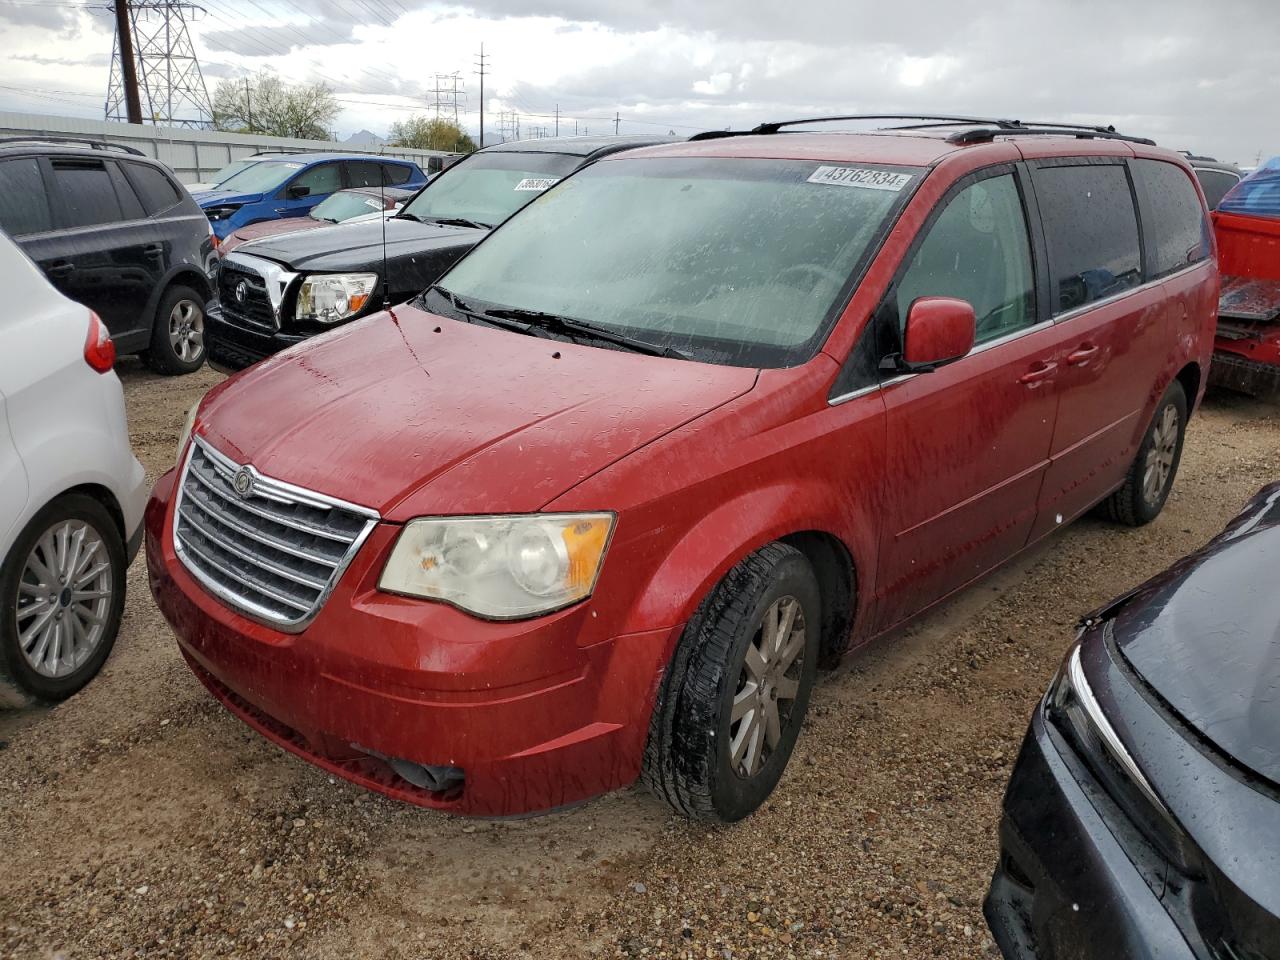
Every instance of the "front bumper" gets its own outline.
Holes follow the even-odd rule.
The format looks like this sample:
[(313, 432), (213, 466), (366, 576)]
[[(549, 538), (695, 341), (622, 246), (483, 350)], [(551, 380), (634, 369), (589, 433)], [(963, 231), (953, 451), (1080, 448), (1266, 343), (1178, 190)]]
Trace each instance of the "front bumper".
[[(639, 776), (650, 711), (665, 659), (679, 633), (679, 627), (622, 636), (583, 647), (576, 642), (591, 611), (588, 603), (527, 622), (482, 622), (450, 607), (378, 593), (377, 574), (399, 528), (381, 523), (370, 536), (315, 619), (301, 634), (284, 634), (247, 619), (216, 600), (191, 577), (173, 551), (171, 499), (176, 476), (171, 472), (159, 480), (145, 514), (150, 587), (195, 674), (231, 711), (272, 741), (334, 774), (407, 802), (474, 816), (515, 816), (557, 809), (630, 784)], [(415, 786), (395, 773), (387, 758), (463, 770), (462, 786), (441, 792)]]
[(1108, 960), (1195, 960), (1195, 954), (1162, 904), (1164, 871), (1160, 863), (1135, 863), (1120, 844), (1092, 796), (1101, 801), (1105, 796), (1080, 763), (1071, 761), (1070, 748), (1045, 721), (1043, 709), (1037, 708), (1007, 791), (1000, 833), (1001, 855), (983, 911), (994, 937), (1007, 960)]
[(206, 305), (206, 342), (208, 363), (215, 369), (224, 373), (234, 373), (278, 352), (305, 340), (308, 336), (281, 332), (269, 333), (262, 330), (252, 329), (234, 322), (223, 312), (219, 303), (215, 300)]

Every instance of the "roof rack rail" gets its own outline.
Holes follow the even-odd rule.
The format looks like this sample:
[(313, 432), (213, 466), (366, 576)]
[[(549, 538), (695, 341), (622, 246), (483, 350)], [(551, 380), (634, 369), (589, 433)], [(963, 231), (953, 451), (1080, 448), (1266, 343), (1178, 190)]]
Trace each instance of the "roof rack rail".
[[(1017, 127), (1018, 121), (945, 115), (907, 114), (851, 114), (799, 119), (762, 123), (752, 130), (751, 134), (775, 134), (785, 127), (815, 123), (838, 122), (852, 120), (864, 121), (871, 120), (916, 120), (931, 121), (930, 125), (944, 126), (949, 125), (988, 125)], [(907, 130), (913, 127), (902, 127)]]
[(1015, 127), (981, 128), (956, 132), (947, 137), (948, 142), (959, 144), (967, 144), (987, 142), (998, 136), (1073, 136), (1079, 139), (1109, 139), (1155, 146), (1156, 142), (1152, 139), (1122, 134), (1115, 131), (1114, 127), (1097, 127), (1047, 123), (1032, 123)]
[(947, 138), (950, 142), (961, 144), (984, 142), (1003, 135), (1073, 135), (1079, 138), (1104, 138), (1154, 145), (1152, 140), (1118, 133), (1113, 126), (1095, 126), (1046, 122), (1028, 122), (1012, 119), (982, 118), (963, 116), (918, 114), (850, 114), (798, 119), (763, 123), (748, 131), (708, 131), (694, 135), (690, 140), (703, 140), (746, 135), (770, 135), (780, 133), (783, 128), (808, 124), (849, 121), (915, 120), (920, 122), (887, 127), (881, 129), (900, 131), (931, 129), (953, 126), (975, 127), (975, 129), (955, 132)]
[(79, 145), (86, 146), (96, 150), (116, 150), (142, 157), (147, 155), (142, 151), (130, 146), (95, 139), (53, 135), (26, 135), (0, 138), (0, 145), (20, 143), (33, 143)]

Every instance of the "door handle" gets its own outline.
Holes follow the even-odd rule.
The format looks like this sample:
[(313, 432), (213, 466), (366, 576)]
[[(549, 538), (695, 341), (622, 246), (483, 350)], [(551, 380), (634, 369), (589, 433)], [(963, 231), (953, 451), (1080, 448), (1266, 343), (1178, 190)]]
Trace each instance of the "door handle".
[(1086, 363), (1091, 359), (1099, 352), (1099, 348), (1093, 343), (1086, 342), (1080, 346), (1066, 357), (1066, 363), (1069, 365), (1081, 365)]
[(164, 250), (163, 245), (159, 243), (154, 243), (143, 246), (143, 251), (144, 255), (152, 257), (162, 256)]
[(75, 269), (75, 265), (67, 261), (57, 261), (50, 266), (46, 271), (49, 277), (54, 278), (63, 278), (71, 274)]
[(1048, 380), (1054, 376), (1058, 365), (1054, 362), (1036, 361), (1030, 370), (1019, 377), (1018, 382), (1023, 384), (1032, 385)]

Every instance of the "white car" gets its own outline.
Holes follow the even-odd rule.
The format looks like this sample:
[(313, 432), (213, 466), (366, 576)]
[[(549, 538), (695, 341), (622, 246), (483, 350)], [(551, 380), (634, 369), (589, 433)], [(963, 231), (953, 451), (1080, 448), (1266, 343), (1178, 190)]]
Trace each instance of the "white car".
[(6, 292), (6, 307), (0, 314), (0, 682), (21, 699), (62, 700), (80, 689), (99, 671), (114, 644), (124, 605), (126, 568), (138, 551), (147, 488), (143, 468), (131, 452), (121, 384), (113, 371), (115, 351), (103, 322), (87, 308), (62, 296), (7, 236), (0, 232), (0, 285)]

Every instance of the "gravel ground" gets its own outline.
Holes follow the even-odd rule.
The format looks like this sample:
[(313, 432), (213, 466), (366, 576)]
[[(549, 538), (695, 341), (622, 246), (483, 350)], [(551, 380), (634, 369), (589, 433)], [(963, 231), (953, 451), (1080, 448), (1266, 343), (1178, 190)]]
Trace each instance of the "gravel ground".
[[(980, 957), (994, 953), (979, 908), (995, 860), (999, 801), (1030, 712), (1062, 657), (1078, 615), (1160, 569), (1212, 536), (1259, 485), (1280, 476), (1280, 415), (1242, 398), (1215, 397), (1192, 423), (1180, 476), (1166, 513), (1149, 528), (1128, 531), (1086, 518), (907, 631), (866, 648), (820, 682), (792, 765), (768, 807), (737, 827), (717, 829), (683, 823), (639, 787), (554, 816), (515, 822), (468, 822), (397, 804), (332, 779), (261, 740), (215, 705), (182, 664), (167, 626), (151, 604), (140, 559), (129, 573), (130, 596), (117, 648), (102, 675), (82, 693), (58, 708), (0, 713), (0, 957), (153, 957), (462, 958), (690, 957)], [(211, 371), (173, 380), (151, 376), (133, 361), (121, 361), (134, 443), (152, 478), (170, 465), (185, 409), (218, 378)]]

